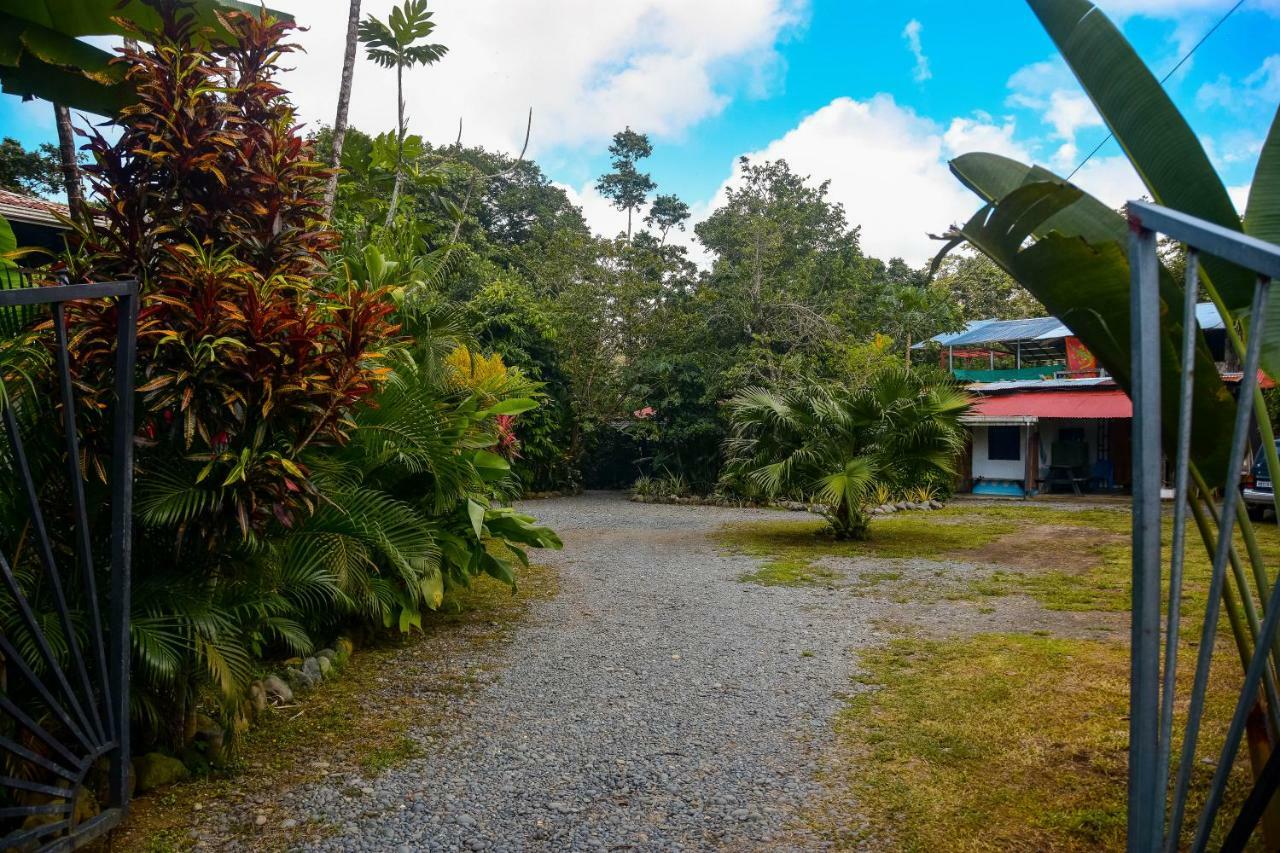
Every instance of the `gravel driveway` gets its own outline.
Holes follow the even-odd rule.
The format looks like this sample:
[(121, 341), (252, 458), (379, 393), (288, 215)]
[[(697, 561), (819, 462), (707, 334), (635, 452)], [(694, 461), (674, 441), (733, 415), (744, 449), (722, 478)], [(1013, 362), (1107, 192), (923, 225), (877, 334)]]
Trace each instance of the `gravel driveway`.
[(560, 569), (561, 594), (535, 606), (530, 620), (519, 628), (496, 677), (476, 689), (472, 713), (458, 729), (436, 735), (425, 756), (372, 779), (336, 779), (287, 795), (293, 809), (325, 815), (339, 830), (315, 850), (664, 850), (816, 847), (783, 827), (817, 787), (812, 775), (828, 722), (850, 688), (856, 650), (877, 639), (871, 623), (885, 605), (821, 589), (761, 587), (736, 580), (757, 567), (759, 559), (723, 552), (712, 534), (725, 522), (756, 518), (807, 518), (775, 512), (629, 503), (621, 495), (592, 493), (584, 496), (533, 502), (526, 507), (563, 534), (565, 550), (537, 556)]

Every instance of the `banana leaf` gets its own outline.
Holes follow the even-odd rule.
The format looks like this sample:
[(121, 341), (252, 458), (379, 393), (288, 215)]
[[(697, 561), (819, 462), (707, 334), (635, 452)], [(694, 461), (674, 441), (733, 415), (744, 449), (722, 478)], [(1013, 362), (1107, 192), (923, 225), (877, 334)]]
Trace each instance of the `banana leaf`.
[[(120, 22), (130, 20), (145, 31), (160, 27), (160, 19), (155, 9), (139, 0), (121, 3), (116, 0), (0, 0), (0, 84), (4, 92), (26, 98), (37, 97), (72, 108), (102, 115), (114, 115), (134, 100), (133, 90), (124, 80), (123, 68), (111, 63), (114, 54), (79, 40), (80, 35), (132, 35)], [(229, 0), (201, 0), (188, 4), (202, 25), (220, 27), (218, 13), (235, 9), (258, 14), (261, 6)], [(269, 10), (274, 16), (291, 20), (291, 16)]]
[[(1081, 236), (1047, 230), (1047, 224), (1079, 205), (1086, 194), (1063, 181), (1036, 181), (1019, 186), (986, 206), (956, 231), (1026, 287), (1087, 345), (1102, 365), (1127, 392), (1131, 389), (1130, 338), (1130, 269), (1125, 247), (1113, 239), (1094, 243)], [(1236, 403), (1220, 378), (1202, 333), (1197, 340), (1193, 410), (1192, 452), (1216, 486), (1226, 472), (1228, 449), (1221, 436), (1230, 434)], [(1161, 267), (1160, 286), (1163, 322), (1158, 330), (1162, 351), (1162, 405), (1166, 427), (1165, 447), (1174, 448), (1179, 389), (1182, 287)]]
[[(96, 35), (132, 35), (119, 21), (130, 21), (145, 31), (159, 29), (162, 20), (154, 7), (140, 0), (127, 0), (123, 3), (118, 0), (0, 0), (0, 12), (72, 37)], [(237, 0), (187, 0), (184, 4), (193, 12), (201, 25), (219, 27), (218, 14), (236, 10), (257, 14), (262, 11), (262, 4)], [(294, 20), (292, 15), (272, 9), (266, 9), (272, 16), (284, 20)]]
[[(1239, 215), (1197, 136), (1157, 80), (1115, 25), (1088, 0), (1027, 0), (1156, 202), (1236, 231), (1242, 230)], [(1203, 268), (1231, 311), (1247, 310), (1252, 298), (1254, 279), (1247, 271), (1219, 259), (1204, 257)]]

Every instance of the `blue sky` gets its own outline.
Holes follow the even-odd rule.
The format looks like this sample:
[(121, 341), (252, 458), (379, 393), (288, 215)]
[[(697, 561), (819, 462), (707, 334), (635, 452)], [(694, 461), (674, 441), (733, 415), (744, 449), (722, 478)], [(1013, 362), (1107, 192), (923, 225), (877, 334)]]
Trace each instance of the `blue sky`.
[[(580, 203), (593, 227), (610, 234), (622, 220), (592, 188), (594, 178), (606, 169), (609, 134), (627, 124), (652, 136), (656, 154), (645, 164), (663, 192), (677, 192), (704, 217), (734, 178), (737, 156), (787, 157), (799, 171), (832, 181), (831, 196), (844, 204), (869, 253), (922, 262), (934, 248), (925, 236), (977, 207), (945, 170), (946, 159), (968, 150), (995, 150), (1069, 172), (1106, 134), (1027, 6), (1018, 0), (875, 2), (866, 0), (629, 0), (628, 4), (571, 0), (436, 0), (437, 36), (451, 51), (438, 66), (412, 72), (407, 96), (412, 129), (438, 142), (451, 141), (462, 117), (465, 141), (510, 151), (518, 147), (526, 108), (535, 110), (531, 154)], [(1280, 100), (1280, 0), (1248, 0), (1166, 85), (1207, 146), (1232, 194), (1243, 199), (1265, 132)], [(1233, 4), (1235, 0), (1099, 0), (1159, 77)], [(308, 50), (285, 77), (307, 122), (331, 122), (347, 0), (277, 0), (310, 29), (296, 38)], [(364, 61), (357, 70), (352, 120), (366, 130), (385, 130), (394, 120), (393, 78)], [(1085, 188), (1116, 205), (1142, 190), (1114, 143), (1107, 144), (1077, 178)], [(48, 105), (0, 98), (0, 131), (30, 144), (53, 138)], [(365, 11), (384, 15), (390, 0), (365, 0)]]

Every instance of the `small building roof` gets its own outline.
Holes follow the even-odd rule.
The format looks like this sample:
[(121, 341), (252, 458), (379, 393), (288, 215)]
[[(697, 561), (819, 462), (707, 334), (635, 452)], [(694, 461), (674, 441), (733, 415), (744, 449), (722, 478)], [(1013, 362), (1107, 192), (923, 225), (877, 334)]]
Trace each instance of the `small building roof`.
[(42, 225), (62, 229), (66, 227), (56, 214), (69, 218), (70, 212), (68, 206), (44, 198), (22, 194), (0, 189), (0, 216), (12, 222), (21, 222)]
[(1037, 390), (981, 397), (975, 401), (971, 411), (963, 418), (971, 422), (990, 422), (995, 419), (1016, 418), (1109, 419), (1132, 417), (1132, 403), (1123, 390), (1113, 387), (1090, 391), (1082, 390)]

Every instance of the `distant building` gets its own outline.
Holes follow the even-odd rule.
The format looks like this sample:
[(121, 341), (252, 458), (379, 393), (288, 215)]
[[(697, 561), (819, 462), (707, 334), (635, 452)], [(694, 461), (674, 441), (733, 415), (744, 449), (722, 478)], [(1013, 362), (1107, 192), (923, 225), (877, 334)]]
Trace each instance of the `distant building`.
[(57, 253), (65, 249), (64, 238), (68, 230), (63, 220), (58, 216), (69, 217), (69, 207), (40, 197), (16, 193), (0, 189), (0, 216), (8, 221), (14, 232), (19, 247), (40, 247)]
[[(1049, 490), (1092, 491), (1122, 490), (1129, 486), (1132, 407), (1129, 398), (1098, 364), (1087, 348), (1054, 316), (1027, 319), (974, 321), (963, 332), (937, 336), (916, 348), (938, 346), (940, 361), (977, 399), (964, 421), (970, 427), (970, 442), (962, 464), (960, 490), (989, 495), (1028, 496)], [(1197, 308), (1197, 320), (1225, 381), (1233, 380), (1222, 320), (1213, 305), (1205, 302)]]

